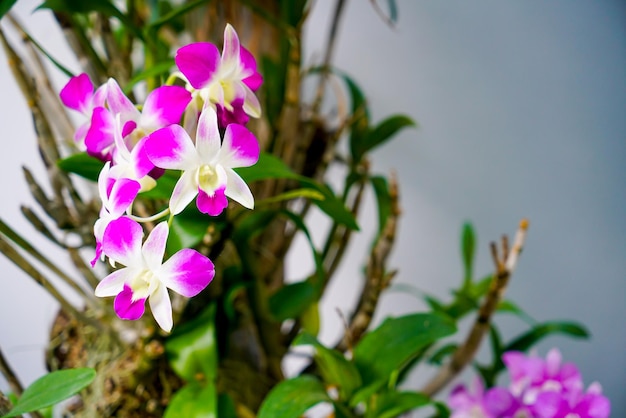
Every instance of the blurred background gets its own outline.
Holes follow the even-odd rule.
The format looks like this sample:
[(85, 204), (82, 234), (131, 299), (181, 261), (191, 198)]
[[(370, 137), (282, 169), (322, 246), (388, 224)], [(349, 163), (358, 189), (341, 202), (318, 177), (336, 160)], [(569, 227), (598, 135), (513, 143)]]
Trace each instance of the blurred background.
[[(570, 0), (503, 2), (496, 0), (452, 1), (397, 1), (398, 20), (394, 27), (388, 26), (369, 1), (348, 1), (337, 39), (334, 63), (357, 81), (367, 95), (374, 123), (393, 113), (404, 113), (417, 120), (419, 128), (407, 130), (373, 154), (373, 172), (398, 174), (403, 214), (391, 265), (399, 270), (392, 288), (383, 296), (376, 323), (388, 315), (410, 312), (426, 307), (415, 293), (400, 290), (409, 286), (444, 298), (463, 279), (459, 240), (463, 222), (472, 222), (479, 238), (475, 276), (482, 277), (493, 270), (487, 245), (505, 233), (512, 237), (522, 216), (531, 220), (527, 244), (506, 295), (537, 320), (575, 320), (585, 325), (592, 335), (591, 340), (574, 340), (556, 336), (544, 340), (536, 349), (542, 357), (553, 346), (559, 347), (565, 360), (578, 364), (586, 384), (599, 380), (612, 403), (615, 418), (626, 415), (626, 1)], [(44, 373), (44, 351), (49, 326), (58, 308), (43, 290), (0, 256), (0, 346), (26, 385)], [(0, 113), (4, 150), (0, 152), (1, 194), (0, 217), (28, 236), (37, 236), (19, 212), (19, 204), (33, 205), (20, 170), (25, 164), (39, 176), (46, 175), (37, 156), (32, 124), (27, 106), (14, 83), (3, 53), (0, 68)], [(349, 314), (360, 284), (360, 272), (377, 223), (372, 196), (360, 218), (362, 228), (323, 303), (322, 341), (334, 342), (343, 331), (337, 309)], [(32, 13), (39, 0), (19, 0), (15, 10), (34, 35), (55, 57), (75, 71), (79, 71), (48, 11)], [(305, 64), (320, 64), (334, 2), (317, 0), (306, 27)], [(297, 244), (290, 255), (289, 272), (297, 279), (310, 271), (309, 250)], [(519, 319), (502, 314), (497, 319), (506, 340), (527, 329)], [(432, 372), (415, 370), (406, 385), (417, 388)], [(67, 81), (61, 74), (54, 73), (59, 88)], [(44, 250), (54, 252), (54, 246), (37, 241)], [(6, 382), (0, 378), (0, 389), (7, 390)]]

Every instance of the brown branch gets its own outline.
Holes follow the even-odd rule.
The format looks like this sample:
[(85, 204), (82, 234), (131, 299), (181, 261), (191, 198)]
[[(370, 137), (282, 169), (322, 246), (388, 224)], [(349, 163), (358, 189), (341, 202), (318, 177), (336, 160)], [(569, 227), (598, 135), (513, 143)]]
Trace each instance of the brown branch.
[(7, 381), (10, 389), (15, 395), (19, 397), (23, 392), (23, 387), (17, 376), (9, 364), (0, 348), (0, 371)]
[[(0, 416), (2, 416), (7, 413), (12, 409), (12, 405), (10, 401), (2, 391), (0, 391)], [(18, 416), (21, 417), (21, 415)]]
[(396, 273), (387, 271), (386, 264), (394, 244), (397, 230), (398, 220), (401, 213), (399, 206), (398, 184), (396, 178), (392, 175), (390, 182), (391, 212), (381, 233), (378, 237), (371, 251), (366, 270), (366, 282), (355, 311), (352, 315), (347, 330), (336, 348), (342, 351), (349, 349), (352, 344), (358, 342), (369, 326), (371, 322), (377, 306), (381, 293), (388, 285)]
[(495, 273), (489, 289), (472, 327), (463, 344), (459, 346), (448, 363), (439, 369), (438, 373), (419, 391), (429, 396), (433, 396), (449, 383), (455, 376), (459, 374), (474, 357), (483, 338), (489, 329), (491, 319), (506, 290), (510, 278), (523, 247), (528, 226), (528, 221), (524, 218), (520, 223), (512, 249), (508, 252), (508, 240), (503, 236), (502, 245), (503, 254), (500, 258), (497, 244), (491, 243), (491, 251), (495, 266)]

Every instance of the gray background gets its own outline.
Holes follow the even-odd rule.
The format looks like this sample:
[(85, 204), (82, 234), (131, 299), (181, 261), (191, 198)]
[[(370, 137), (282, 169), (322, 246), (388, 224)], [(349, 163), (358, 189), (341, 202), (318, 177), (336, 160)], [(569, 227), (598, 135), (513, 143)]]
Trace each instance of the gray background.
[[(410, 285), (443, 297), (462, 278), (458, 239), (462, 223), (469, 219), (477, 229), (479, 242), (476, 274), (481, 277), (492, 269), (487, 244), (504, 233), (512, 235), (521, 216), (531, 220), (528, 242), (507, 295), (538, 320), (567, 319), (583, 322), (593, 335), (589, 342), (553, 336), (537, 347), (542, 356), (550, 347), (559, 346), (565, 359), (578, 363), (586, 383), (598, 380), (613, 403), (613, 417), (626, 416), (626, 332), (625, 319), (626, 275), (626, 164), (626, 2), (573, 0), (506, 2), (494, 0), (456, 1), (398, 1), (399, 19), (396, 29), (388, 28), (367, 1), (349, 1), (337, 45), (335, 65), (351, 74), (367, 93), (375, 122), (393, 113), (406, 113), (419, 122), (420, 128), (406, 131), (373, 155), (373, 171), (385, 173), (395, 170), (400, 178), (403, 218), (391, 264), (400, 270), (395, 282)], [(44, 372), (42, 351), (56, 307), (49, 297), (5, 260), (0, 258), (0, 345), (26, 385)], [(36, 157), (30, 117), (5, 64), (0, 66), (0, 116), (5, 149), (0, 155), (2, 204), (0, 216), (28, 234), (32, 230), (20, 219), (19, 204), (31, 202), (21, 179), (20, 165), (26, 164), (43, 176)], [(375, 213), (370, 202), (362, 215), (363, 235), (350, 248), (349, 255), (323, 304), (322, 340), (332, 342), (342, 330), (335, 308), (348, 312), (360, 282), (359, 274), (375, 224)], [(60, 59), (77, 70), (47, 12), (30, 13), (38, 1), (21, 0), (16, 8), (36, 36)], [(312, 65), (319, 63), (333, 1), (318, 1), (306, 30), (305, 62)], [(414, 295), (391, 291), (384, 296), (376, 319), (425, 307)], [(310, 270), (309, 253), (301, 240), (290, 256), (290, 276), (297, 280)], [(525, 329), (519, 320), (504, 316), (498, 320), (508, 338)], [(408, 385), (420, 385), (432, 370), (416, 370)], [(55, 250), (42, 241), (41, 246), (51, 252)], [(324, 222), (315, 214), (310, 222)], [(56, 77), (59, 87), (66, 80)]]

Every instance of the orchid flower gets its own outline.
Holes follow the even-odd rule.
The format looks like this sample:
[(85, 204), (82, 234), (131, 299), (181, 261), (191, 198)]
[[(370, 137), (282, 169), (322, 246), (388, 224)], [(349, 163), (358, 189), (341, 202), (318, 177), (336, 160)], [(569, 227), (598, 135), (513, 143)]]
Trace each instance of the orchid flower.
[(94, 235), (96, 239), (96, 254), (94, 258), (91, 262), (92, 268), (102, 255), (102, 244), (105, 231), (110, 222), (119, 218), (124, 214), (136, 197), (141, 187), (140, 182), (130, 179), (122, 178), (116, 179), (110, 175), (110, 162), (106, 162), (99, 175), (98, 184), (99, 195), (102, 203), (99, 219), (94, 223)]
[(262, 82), (262, 77), (257, 71), (255, 59), (250, 52), (240, 45), (238, 35), (232, 26), (228, 24), (225, 29), (223, 51), (221, 56), (216, 46), (210, 43), (203, 42), (190, 44), (182, 47), (176, 53), (175, 62), (186, 80), (195, 97), (200, 97), (206, 107), (209, 103), (215, 106), (220, 118), (221, 126), (225, 127), (230, 122), (246, 124), (248, 116), (258, 118), (261, 114), (261, 107), (254, 91), (258, 89)]
[(109, 223), (105, 231), (102, 249), (107, 256), (125, 266), (105, 277), (94, 290), (97, 297), (115, 296), (114, 310), (121, 319), (132, 320), (139, 319), (145, 311), (145, 301), (148, 300), (153, 316), (160, 327), (169, 333), (173, 325), (171, 302), (168, 289), (186, 297), (196, 296), (211, 282), (215, 273), (213, 264), (209, 258), (192, 249), (184, 249), (180, 250), (163, 263), (163, 259), (169, 230), (166, 222), (159, 223), (151, 232), (142, 246), (143, 230), (138, 223), (126, 217), (122, 217)]
[(227, 126), (222, 144), (218, 128), (216, 111), (211, 107), (206, 107), (200, 115), (196, 132), (195, 145), (187, 132), (180, 125), (171, 125), (156, 131), (150, 135), (145, 145), (148, 156), (155, 166), (166, 169), (183, 170), (182, 175), (176, 184), (169, 202), (170, 214), (175, 215), (179, 213), (197, 196), (196, 205), (201, 212), (214, 216), (219, 215), (228, 204), (227, 196), (252, 210), (254, 201), (251, 191), (243, 180), (232, 168), (252, 166), (259, 159), (259, 145), (253, 134), (241, 125), (231, 124)]
[(83, 73), (79, 75), (72, 77), (60, 92), (59, 96), (62, 102), (65, 106), (78, 112), (89, 119), (79, 126), (76, 131), (74, 137), (75, 141), (84, 147), (84, 141), (90, 125), (90, 119), (94, 108), (104, 106), (106, 95), (106, 85), (101, 86), (94, 91), (94, 87), (87, 74)]
[[(109, 109), (102, 107), (96, 107), (93, 112), (90, 127), (85, 139), (87, 150), (90, 154), (95, 156), (104, 155), (111, 151), (115, 142), (114, 138), (118, 130), (127, 143), (128, 148), (132, 149), (140, 140), (155, 130), (174, 123), (178, 123), (187, 105), (191, 99), (191, 94), (182, 87), (176, 86), (162, 86), (154, 90), (147, 96), (141, 113), (122, 91), (117, 82), (112, 78), (106, 84), (107, 88), (106, 103)], [(119, 126), (115, 121), (119, 117), (120, 121)]]

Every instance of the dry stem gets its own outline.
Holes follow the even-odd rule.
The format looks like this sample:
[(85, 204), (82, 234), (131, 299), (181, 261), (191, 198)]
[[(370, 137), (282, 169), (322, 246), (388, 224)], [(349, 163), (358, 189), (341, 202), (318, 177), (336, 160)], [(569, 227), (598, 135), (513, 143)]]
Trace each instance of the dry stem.
[(463, 344), (459, 346), (448, 363), (440, 368), (438, 373), (420, 392), (432, 397), (449, 383), (474, 357), (484, 336), (489, 329), (491, 318), (504, 294), (511, 275), (517, 263), (518, 257), (522, 250), (529, 222), (524, 218), (520, 223), (515, 239), (513, 247), (509, 253), (508, 248), (508, 240), (504, 236), (502, 240), (503, 255), (501, 259), (498, 254), (498, 249), (495, 243), (491, 243), (491, 251), (496, 270), (489, 289), (472, 327)]

